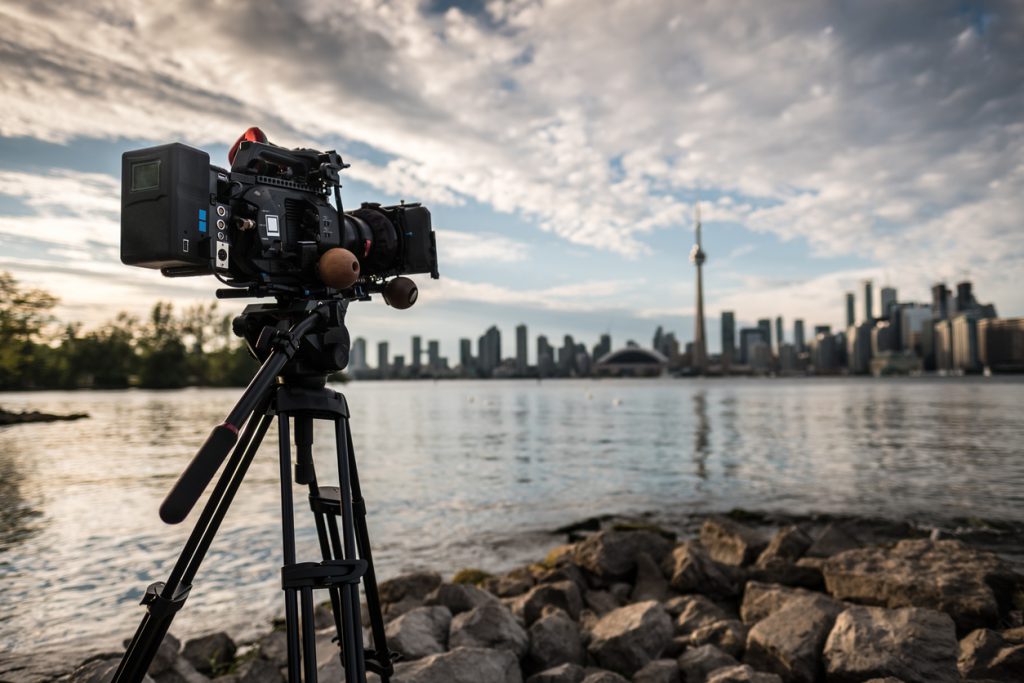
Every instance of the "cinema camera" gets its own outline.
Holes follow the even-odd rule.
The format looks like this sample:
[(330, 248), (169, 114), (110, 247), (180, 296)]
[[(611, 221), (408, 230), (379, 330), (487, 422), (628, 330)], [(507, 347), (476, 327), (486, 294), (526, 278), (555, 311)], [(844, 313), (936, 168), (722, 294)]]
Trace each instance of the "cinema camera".
[[(168, 277), (212, 274), (229, 287), (217, 291), (218, 297), (274, 297), (274, 302), (248, 304), (232, 326), (262, 365), (223, 422), (214, 428), (159, 507), (162, 520), (173, 525), (186, 519), (217, 472), (221, 472), (167, 580), (149, 585), (142, 601), (147, 610), (114, 675), (114, 683), (143, 682), (174, 617), (189, 596), (195, 576), (272, 422), (277, 421), (281, 492), (283, 561), (280, 584), (285, 593), (285, 622), (289, 683), (316, 683), (318, 665), (314, 591), (328, 592), (336, 634), (335, 642), (347, 683), (366, 683), (368, 671), (389, 682), (397, 655), (388, 648), (345, 396), (327, 386), (327, 377), (348, 364), (350, 339), (344, 320), (349, 302), (380, 292), (389, 305), (403, 310), (416, 302), (418, 290), (406, 274), (428, 273), (438, 278), (435, 239), (428, 210), (418, 204), (367, 204), (346, 213), (341, 204), (339, 172), (348, 166), (337, 153), (273, 146), (259, 129), (249, 128), (229, 150), (230, 171), (210, 165), (207, 153), (178, 143), (128, 152), (123, 155), (121, 257), (124, 264), (158, 269)], [(323, 560), (297, 561), (292, 482), (306, 486)], [(333, 422), (339, 487), (319, 482), (313, 457), (314, 422)], [(373, 648), (364, 646), (361, 599), (365, 600)]]
[(349, 299), (366, 299), (373, 292), (381, 292), (388, 305), (404, 309), (417, 301), (416, 285), (401, 275), (423, 273), (438, 278), (436, 248), (428, 209), (418, 204), (383, 205), (368, 202), (350, 213), (342, 209), (339, 173), (348, 166), (336, 152), (283, 148), (269, 143), (260, 129), (250, 128), (233, 146), (228, 155), (231, 171), (211, 165), (208, 153), (177, 143), (126, 152), (122, 161), (121, 260), (128, 265), (159, 269), (168, 278), (212, 274), (236, 291), (219, 292), (221, 297), (272, 296), (288, 299), (322, 299), (340, 296)]

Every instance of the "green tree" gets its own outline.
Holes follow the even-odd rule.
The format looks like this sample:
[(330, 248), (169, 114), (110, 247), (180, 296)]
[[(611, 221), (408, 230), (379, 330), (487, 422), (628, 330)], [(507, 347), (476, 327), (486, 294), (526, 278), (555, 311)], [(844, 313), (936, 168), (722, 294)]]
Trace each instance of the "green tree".
[(151, 311), (149, 323), (144, 330), (140, 340), (139, 375), (140, 385), (147, 388), (180, 388), (188, 385), (188, 358), (186, 348), (180, 333), (180, 327), (173, 315), (173, 305), (169, 302), (157, 302)]
[(43, 290), (23, 287), (9, 272), (0, 272), (0, 388), (34, 388), (40, 386), (41, 375), (48, 375), (54, 360), (51, 350), (42, 343), (45, 326), (53, 321), (52, 310), (58, 300), (51, 294)]

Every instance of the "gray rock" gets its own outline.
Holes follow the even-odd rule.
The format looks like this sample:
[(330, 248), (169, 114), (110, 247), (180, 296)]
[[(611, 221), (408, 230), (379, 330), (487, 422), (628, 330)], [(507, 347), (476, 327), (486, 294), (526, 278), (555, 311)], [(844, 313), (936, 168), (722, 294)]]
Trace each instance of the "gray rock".
[(170, 633), (167, 633), (160, 645), (156, 654), (150, 665), (148, 672), (150, 676), (156, 676), (172, 668), (174, 660), (178, 657), (180, 649), (180, 641)]
[(597, 671), (590, 673), (583, 679), (582, 683), (631, 683), (626, 679), (617, 673), (606, 671)]
[(961, 676), (966, 679), (983, 679), (995, 681), (1024, 681), (1024, 643), (1009, 642), (1001, 633), (987, 629), (976, 629), (960, 641), (959, 649), (958, 668)]
[(275, 630), (261, 637), (257, 644), (258, 649), (261, 656), (273, 662), (279, 666), (287, 666), (287, 637), (285, 631), (281, 630)]
[(847, 609), (839, 615), (826, 642), (823, 654), (829, 683), (857, 683), (873, 677), (896, 676), (909, 683), (954, 683), (960, 680), (956, 662), (958, 649), (953, 621), (948, 615), (928, 609), (908, 608), (889, 610), (878, 607), (855, 606)]
[(388, 624), (385, 630), (388, 645), (390, 649), (401, 654), (405, 659), (416, 659), (445, 651), (447, 645), (449, 630), (452, 620), (451, 612), (445, 606), (426, 606), (414, 608)]
[(815, 683), (822, 669), (821, 652), (838, 615), (845, 606), (823, 595), (797, 597), (786, 602), (784, 606), (758, 622), (750, 629), (746, 643), (745, 662), (760, 670), (778, 673), (785, 681), (793, 683)]
[(621, 606), (620, 601), (608, 591), (598, 590), (591, 590), (586, 592), (583, 597), (585, 605), (597, 614), (602, 615), (615, 609)]
[(529, 629), (530, 645), (528, 663), (531, 670), (542, 671), (566, 663), (582, 665), (586, 663), (586, 651), (579, 626), (562, 610), (552, 610), (536, 621)]
[(640, 602), (648, 600), (665, 601), (669, 595), (669, 585), (658, 563), (646, 553), (641, 553), (636, 560), (636, 575), (635, 584), (631, 592), (630, 599), (634, 602)]
[(183, 657), (177, 657), (171, 666), (172, 667), (154, 678), (156, 683), (207, 683), (210, 679), (198, 671), (188, 660)]
[(600, 532), (591, 536), (577, 545), (574, 551), (574, 562), (599, 578), (609, 580), (628, 578), (634, 571), (637, 557), (642, 553), (648, 554), (655, 562), (660, 564), (663, 558), (671, 551), (672, 543), (659, 534), (649, 531), (623, 531), (610, 530)]
[(454, 616), (489, 603), (498, 603), (497, 598), (489, 592), (470, 584), (459, 584), (443, 583), (425, 597), (424, 604), (429, 606), (436, 605), (442, 605), (448, 608)]
[(666, 607), (670, 614), (676, 613), (675, 630), (676, 635), (688, 636), (700, 628), (731, 618), (725, 610), (707, 598), (701, 595), (688, 595), (675, 598)]
[(672, 638), (673, 630), (671, 620), (661, 605), (653, 600), (626, 606), (613, 611), (601, 618), (592, 630), (588, 650), (600, 666), (628, 676), (659, 656)]
[(940, 540), (916, 539), (901, 541), (891, 548), (875, 547), (846, 551), (829, 559), (824, 565), (823, 570), (828, 591), (838, 599), (893, 608), (909, 606), (929, 608), (949, 613), (962, 633), (998, 622), (1000, 604), (1009, 606), (1012, 592), (1018, 578), (1008, 566), (994, 554), (969, 547), (957, 540)]
[(712, 671), (739, 665), (739, 661), (712, 645), (706, 645), (690, 649), (685, 652), (676, 660), (684, 681), (688, 683), (703, 682)]
[(232, 663), (237, 647), (229, 635), (223, 632), (219, 632), (187, 641), (180, 655), (186, 660), (198, 671), (205, 674), (218, 675), (227, 669)]
[(555, 667), (551, 668), (535, 674), (526, 679), (528, 683), (582, 683), (586, 675), (585, 670), (577, 664), (566, 663)]
[(396, 577), (380, 584), (379, 589), (382, 613), (386, 621), (390, 621), (417, 607), (422, 606), (427, 595), (440, 586), (442, 582), (441, 576), (434, 572), (415, 572)]
[[(277, 665), (265, 659), (258, 657), (250, 657), (242, 661), (233, 673), (216, 679), (217, 683), (284, 683), (285, 679)], [(318, 676), (318, 679), (327, 680), (331, 679)]]
[(452, 648), (459, 647), (505, 649), (516, 655), (517, 659), (524, 657), (529, 649), (530, 640), (526, 631), (506, 606), (494, 601), (458, 615), (452, 619), (449, 632), (449, 643)]
[(112, 679), (120, 662), (120, 658), (98, 658), (81, 664), (70, 674), (69, 683), (109, 683)]
[(736, 666), (719, 669), (711, 673), (705, 683), (783, 683), (781, 678), (776, 674), (760, 672), (756, 671), (748, 665), (738, 665)]
[(520, 596), (530, 590), (536, 583), (533, 573), (524, 567), (512, 571), (504, 575), (488, 579), (482, 584), (483, 588), (499, 597), (508, 598)]
[(658, 659), (650, 662), (633, 675), (632, 683), (681, 683), (681, 678), (678, 666), (674, 659)]
[(828, 558), (836, 554), (861, 547), (862, 543), (839, 523), (829, 523), (804, 554), (808, 557)]
[(698, 593), (726, 597), (732, 597), (738, 594), (738, 576), (735, 569), (714, 561), (700, 545), (691, 541), (681, 544), (674, 549), (670, 558), (665, 561), (671, 577), (670, 586), (679, 593)]
[(615, 582), (610, 585), (608, 589), (609, 592), (620, 605), (630, 602), (630, 597), (633, 589), (632, 585), (626, 582)]
[(788, 587), (775, 584), (766, 584), (754, 581), (746, 583), (740, 610), (740, 616), (742, 621), (747, 624), (753, 624), (769, 616), (783, 607), (786, 603), (795, 598), (821, 596), (821, 594), (801, 589)]
[(766, 583), (771, 583), (789, 586), (806, 588), (817, 591), (823, 591), (825, 586), (823, 574), (820, 567), (806, 564), (796, 563), (776, 557), (763, 562), (759, 560), (757, 565), (747, 568), (746, 579)]
[(392, 683), (522, 683), (522, 676), (516, 656), (506, 650), (500, 650), (469, 648), (456, 648), (449, 652), (437, 654), (412, 662), (399, 662), (396, 666)]
[(775, 535), (759, 556), (756, 562), (756, 566), (765, 567), (781, 561), (789, 563), (794, 563), (803, 556), (813, 542), (810, 536), (798, 526), (792, 525), (783, 528)]
[(753, 563), (769, 543), (763, 533), (726, 518), (715, 517), (706, 519), (700, 530), (700, 542), (714, 561), (735, 566), (745, 566)]
[(690, 644), (697, 647), (704, 645), (713, 645), (730, 655), (739, 658), (744, 652), (747, 635), (747, 627), (739, 620), (727, 619), (699, 627), (690, 634), (689, 639)]
[(571, 618), (578, 620), (583, 602), (578, 586), (572, 580), (548, 584), (536, 585), (525, 594), (514, 599), (511, 605), (512, 611), (529, 626), (540, 617), (545, 607), (554, 606), (567, 612)]
[(588, 584), (583, 572), (579, 567), (567, 560), (563, 560), (557, 567), (543, 570), (535, 575), (536, 584), (553, 583), (558, 583), (564, 581), (571, 581), (576, 584), (582, 595), (588, 588)]

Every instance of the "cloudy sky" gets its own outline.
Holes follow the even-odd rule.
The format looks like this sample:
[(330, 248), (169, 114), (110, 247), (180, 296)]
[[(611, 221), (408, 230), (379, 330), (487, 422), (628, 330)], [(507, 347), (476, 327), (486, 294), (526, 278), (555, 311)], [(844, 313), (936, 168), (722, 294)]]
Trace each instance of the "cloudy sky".
[(420, 303), (404, 313), (375, 302), (351, 306), (352, 332), (404, 351), (413, 332), (441, 340), (443, 354), (456, 356), (458, 340), (498, 323), (510, 354), (514, 324), (557, 338), (568, 331), (591, 344), (601, 332), (647, 342), (658, 323), (689, 340), (694, 303), (690, 249), (694, 201), (700, 196), (704, 208), (707, 310), (713, 350), (718, 350), (718, 313), (733, 309), (742, 323), (769, 316), (804, 317), (809, 325), (842, 323), (844, 292), (868, 278), (897, 287), (903, 300), (926, 299), (932, 282), (971, 278), (981, 299), (995, 302), (1001, 315), (1024, 315), (1024, 7), (1019, 2), (905, 1), (553, 1), (214, 1), (37, 0), (0, 4), (0, 268), (61, 296), (60, 317), (98, 323), (120, 308), (143, 312), (160, 298), (182, 304), (213, 299), (214, 279), (166, 280), (155, 271), (122, 266), (118, 259), (119, 159), (124, 150), (177, 140), (208, 150), (214, 163), (225, 165), (227, 146), (249, 125), (260, 125), (277, 144), (337, 149), (351, 165), (343, 193), (347, 202), (408, 200), (429, 205), (438, 234), (442, 280), (422, 283)]

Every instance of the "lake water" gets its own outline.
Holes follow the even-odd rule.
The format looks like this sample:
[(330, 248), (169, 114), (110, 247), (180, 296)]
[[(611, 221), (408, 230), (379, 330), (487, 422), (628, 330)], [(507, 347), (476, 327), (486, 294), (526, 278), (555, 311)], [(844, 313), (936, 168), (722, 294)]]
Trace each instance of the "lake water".
[[(354, 435), (378, 574), (384, 578), (418, 566), (449, 573), (467, 565), (497, 570), (534, 558), (547, 546), (561, 542), (546, 531), (593, 514), (720, 511), (735, 507), (792, 512), (844, 512), (939, 521), (958, 516), (1024, 520), (1024, 381), (1017, 379), (836, 379), (788, 380), (513, 381), (353, 383), (341, 389), (350, 399)], [(159, 502), (213, 424), (220, 422), (238, 394), (235, 390), (0, 394), (4, 408), (90, 413), (90, 419), (67, 423), (21, 425), (0, 429), (0, 655), (71, 646), (113, 648), (133, 632), (144, 611), (136, 604), (150, 581), (164, 580), (197, 515), (178, 526), (164, 526), (156, 515)], [(171, 629), (180, 635), (217, 629), (259, 629), (279, 611), (280, 516), (275, 429), (271, 430), (199, 574), (190, 599)], [(331, 428), (318, 430), (316, 454), (321, 483), (336, 483)], [(310, 514), (298, 507), (300, 559), (317, 559)]]

